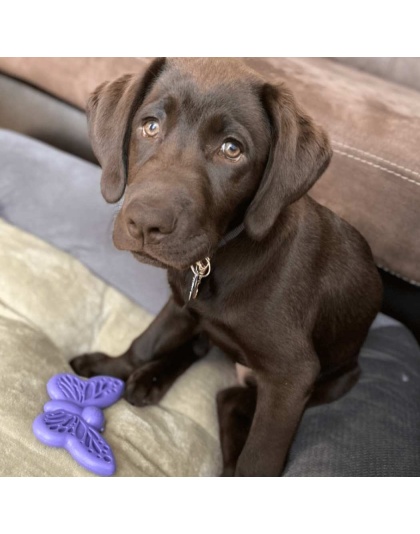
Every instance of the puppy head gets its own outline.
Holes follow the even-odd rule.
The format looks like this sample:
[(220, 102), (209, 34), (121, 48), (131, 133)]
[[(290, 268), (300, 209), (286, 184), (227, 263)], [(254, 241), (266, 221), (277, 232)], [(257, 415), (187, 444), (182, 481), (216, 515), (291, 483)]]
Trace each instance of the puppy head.
[(153, 62), (144, 75), (128, 75), (100, 86), (89, 99), (87, 111), (92, 146), (103, 170), (101, 186), (103, 196), (109, 202), (118, 202), (125, 192), (124, 201), (116, 219), (114, 229), (114, 242), (117, 248), (131, 251), (140, 260), (157, 266), (184, 269), (196, 261), (212, 254), (227, 229), (244, 220), (247, 233), (255, 240), (262, 240), (273, 226), (281, 211), (308, 190), (327, 166), (330, 156), (330, 148), (325, 134), (300, 112), (290, 93), (283, 87), (274, 88), (237, 60), (197, 59), (158, 59)]

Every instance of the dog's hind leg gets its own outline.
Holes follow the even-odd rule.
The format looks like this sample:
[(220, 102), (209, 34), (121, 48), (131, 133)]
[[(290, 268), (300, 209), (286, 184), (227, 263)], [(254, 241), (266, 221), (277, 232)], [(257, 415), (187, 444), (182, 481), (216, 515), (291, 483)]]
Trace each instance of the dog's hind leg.
[(217, 396), (217, 408), (219, 424), (219, 430), (223, 461), (223, 469), (222, 476), (234, 476), (237, 461), (247, 439), (252, 422), (256, 407), (256, 397), (257, 391), (254, 385), (236, 386), (220, 391)]
[(361, 372), (357, 361), (349, 365), (348, 369), (338, 369), (336, 372), (322, 376), (316, 381), (314, 389), (307, 405), (309, 407), (332, 402), (339, 399), (349, 391), (357, 382)]

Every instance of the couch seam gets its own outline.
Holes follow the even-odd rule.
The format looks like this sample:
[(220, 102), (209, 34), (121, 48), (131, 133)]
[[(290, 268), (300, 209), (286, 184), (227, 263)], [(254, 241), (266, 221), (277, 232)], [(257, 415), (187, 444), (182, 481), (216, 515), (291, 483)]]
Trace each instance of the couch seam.
[(420, 183), (413, 179), (379, 165), (353, 155), (343, 151), (335, 149), (334, 152), (335, 153), (342, 155), (355, 160), (366, 164), (398, 177), (402, 179), (420, 187)]
[(388, 164), (394, 167), (405, 171), (416, 176), (420, 177), (420, 173), (408, 168), (397, 164), (391, 161), (371, 153), (354, 147), (338, 141), (332, 140), (333, 144), (343, 147), (373, 158)]

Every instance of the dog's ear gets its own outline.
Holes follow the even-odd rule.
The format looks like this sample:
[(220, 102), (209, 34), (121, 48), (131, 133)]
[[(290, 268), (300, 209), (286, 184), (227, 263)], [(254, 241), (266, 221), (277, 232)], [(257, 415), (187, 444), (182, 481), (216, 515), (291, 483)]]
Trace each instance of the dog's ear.
[(143, 75), (130, 74), (122, 76), (114, 81), (101, 84), (90, 97), (87, 103), (87, 113), (90, 138), (93, 150), (102, 168), (101, 191), (103, 196), (107, 202), (114, 203), (120, 200), (124, 192), (127, 178), (128, 149), (131, 133), (131, 124), (138, 108), (165, 66), (165, 57), (154, 60)]
[(328, 138), (324, 131), (315, 125), (298, 107), (290, 91), (282, 86), (276, 87), (266, 83), (262, 89), (262, 102), (270, 121), (272, 133), (271, 147), (264, 175), (256, 194), (247, 211), (245, 218), (245, 226), (248, 234), (255, 240), (260, 240), (266, 236), (281, 212), (285, 207), (295, 201), (307, 192), (328, 166), (332, 153)]

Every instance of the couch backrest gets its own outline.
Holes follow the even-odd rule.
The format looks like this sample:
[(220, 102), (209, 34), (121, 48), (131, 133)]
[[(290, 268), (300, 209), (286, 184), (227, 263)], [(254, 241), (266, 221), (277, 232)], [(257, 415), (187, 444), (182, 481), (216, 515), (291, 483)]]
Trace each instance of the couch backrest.
[(341, 63), (351, 66), (378, 76), (384, 79), (395, 82), (420, 91), (420, 58), (409, 58), (365, 57), (358, 57), (354, 58), (350, 57), (337, 57), (332, 59)]

